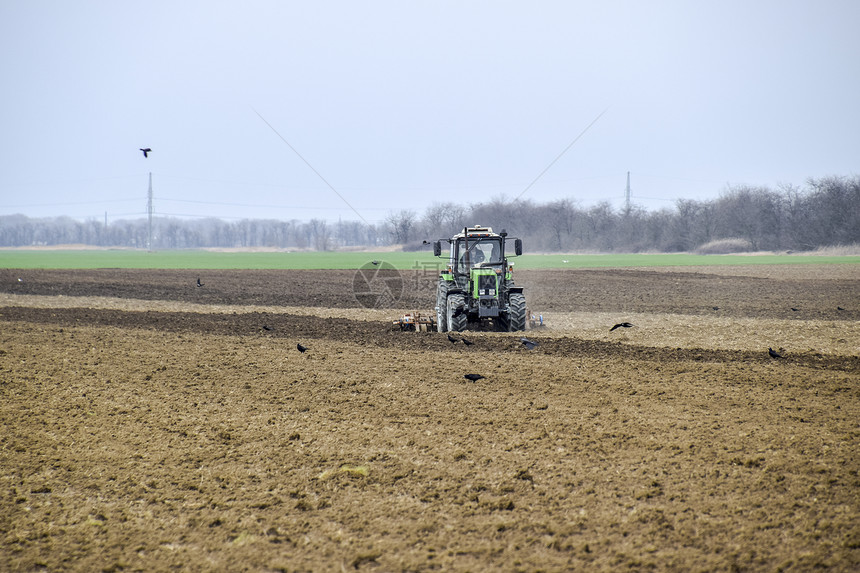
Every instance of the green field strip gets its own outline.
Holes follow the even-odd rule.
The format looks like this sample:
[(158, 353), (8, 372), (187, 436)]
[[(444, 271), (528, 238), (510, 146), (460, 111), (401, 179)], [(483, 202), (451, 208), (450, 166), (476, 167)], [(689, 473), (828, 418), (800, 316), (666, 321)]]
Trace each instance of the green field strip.
[[(357, 269), (375, 260), (389, 264), (400, 270), (437, 268), (444, 266), (444, 259), (433, 257), (431, 252), (225, 252), (198, 250), (168, 250), (151, 252), (140, 250), (44, 250), (0, 249), (0, 268), (15, 269), (86, 269), (109, 268), (138, 269), (289, 269), (302, 270), (325, 269)], [(517, 269), (561, 269), (733, 265), (823, 264), (860, 264), (860, 256), (770, 255), (616, 254), (532, 254), (510, 259)]]

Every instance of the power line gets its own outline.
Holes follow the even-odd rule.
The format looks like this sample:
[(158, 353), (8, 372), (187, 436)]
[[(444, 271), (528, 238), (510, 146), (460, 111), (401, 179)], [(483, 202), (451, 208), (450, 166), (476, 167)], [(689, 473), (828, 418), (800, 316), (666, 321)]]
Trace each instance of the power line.
[(94, 201), (65, 202), (53, 203), (18, 204), (8, 205), (2, 205), (2, 207), (11, 208), (38, 207), (70, 206), (75, 205), (83, 205), (96, 204), (140, 201), (139, 197), (134, 198), (124, 199), (113, 199)]
[(85, 183), (125, 179), (130, 179), (138, 177), (140, 175), (132, 175), (122, 175), (74, 179), (33, 181), (13, 182), (5, 182), (4, 185), (12, 187), (21, 186), (33, 186), (56, 185), (62, 185), (78, 183)]
[(532, 187), (556, 162), (581, 138), (609, 109), (608, 107), (600, 113), (569, 145), (544, 168), (534, 179), (512, 202), (516, 201)]
[[(160, 202), (161, 201), (209, 205), (213, 205), (256, 208), (269, 208), (299, 210), (301, 209), (310, 210), (347, 210), (342, 207), (318, 207), (306, 206), (286, 205), (264, 204), (232, 203), (234, 202), (219, 202), (195, 200), (176, 199), (159, 197)], [(368, 208), (367, 210), (385, 211), (390, 210), (387, 208)]]
[(254, 110), (261, 120), (269, 126), (272, 130), (312, 171), (357, 215), (366, 225), (371, 226), (364, 218), (339, 192), (313, 167), (288, 141), (258, 112)]

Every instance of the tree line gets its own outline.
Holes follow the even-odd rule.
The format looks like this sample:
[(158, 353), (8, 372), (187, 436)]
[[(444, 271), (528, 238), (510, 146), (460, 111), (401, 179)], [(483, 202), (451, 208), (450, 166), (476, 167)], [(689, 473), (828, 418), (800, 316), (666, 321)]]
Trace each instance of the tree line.
[(529, 251), (560, 252), (594, 251), (603, 252), (673, 252), (701, 250), (718, 243), (734, 250), (810, 250), (828, 246), (860, 244), (860, 176), (842, 177), (835, 176), (809, 180), (804, 187), (785, 185), (777, 187), (731, 186), (713, 200), (678, 200), (673, 207), (649, 211), (634, 204), (617, 209), (606, 202), (583, 208), (570, 198), (540, 204), (528, 200), (512, 202), (503, 197), (467, 204), (453, 202), (434, 203), (421, 215), (409, 210), (391, 212), (382, 223), (376, 225), (353, 221), (246, 219), (230, 223), (214, 217), (196, 220), (154, 217), (151, 229), (147, 218), (119, 220), (106, 224), (97, 220), (78, 221), (68, 217), (30, 218), (23, 215), (0, 216), (0, 246), (7, 247), (77, 244), (97, 246), (166, 249), (269, 247), (267, 248), (324, 250), (401, 245), (408, 251), (427, 247), (422, 241), (449, 237), (467, 225), (483, 224), (525, 239)]

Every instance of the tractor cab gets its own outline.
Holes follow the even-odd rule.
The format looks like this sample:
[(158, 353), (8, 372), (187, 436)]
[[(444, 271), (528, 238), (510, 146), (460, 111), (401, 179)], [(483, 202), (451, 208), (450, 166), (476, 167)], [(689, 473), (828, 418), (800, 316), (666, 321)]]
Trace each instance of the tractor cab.
[[(505, 249), (507, 234), (503, 229), (498, 235), (489, 227), (476, 226), (468, 227), (460, 233), (448, 240), (450, 247), (450, 272), (456, 275), (469, 275), (471, 270), (475, 268), (489, 268), (496, 267), (500, 273), (506, 263)], [(521, 239), (515, 239), (515, 255), (522, 255), (522, 244)], [(437, 257), (442, 255), (441, 241), (437, 241), (434, 245), (434, 253)]]
[(460, 239), (452, 244), (452, 260), (457, 261), (457, 274), (468, 274), (471, 268), (502, 266), (504, 262), (502, 255), (502, 239), (498, 237), (491, 238), (481, 238), (470, 241), (466, 239)]

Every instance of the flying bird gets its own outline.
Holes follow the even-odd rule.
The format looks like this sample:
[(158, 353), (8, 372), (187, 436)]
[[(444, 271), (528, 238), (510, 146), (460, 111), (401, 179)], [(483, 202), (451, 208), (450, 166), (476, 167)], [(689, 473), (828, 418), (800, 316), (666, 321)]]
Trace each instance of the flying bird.
[(299, 343), (298, 342), (297, 347), (298, 351), (302, 353), (306, 352), (309, 349)]
[(775, 351), (771, 348), (769, 348), (768, 351), (770, 357), (775, 358), (784, 358), (782, 355)]
[(452, 334), (448, 334), (447, 337), (449, 341), (453, 344), (457, 343), (460, 340), (450, 335)]
[(464, 314), (466, 309), (465, 305), (460, 305), (462, 306), (457, 307), (452, 314), (452, 317), (458, 317), (463, 314)]
[(470, 346), (474, 344), (473, 342), (465, 338), (462, 338), (463, 343), (467, 346)]
[(201, 283), (200, 279), (198, 276), (196, 286), (199, 287), (203, 287), (204, 285), (204, 283)]
[(140, 148), (140, 149), (143, 153), (144, 157), (146, 158), (148, 157), (148, 153), (152, 151), (151, 148)]
[(633, 327), (634, 325), (628, 322), (623, 322), (621, 323), (615, 324), (610, 330), (610, 332), (620, 327), (627, 328)]
[(473, 382), (475, 382), (481, 379), (484, 379), (485, 377), (479, 374), (465, 374), (464, 377), (465, 378)]
[(536, 342), (523, 337), (524, 338), (520, 338), (521, 343), (529, 350), (532, 350), (538, 346), (538, 343)]

